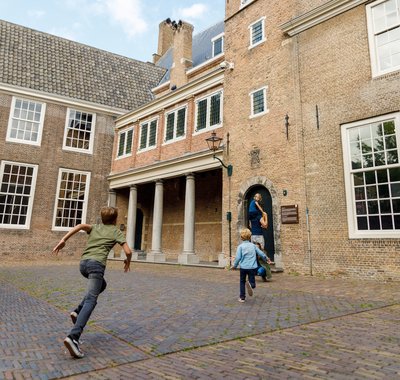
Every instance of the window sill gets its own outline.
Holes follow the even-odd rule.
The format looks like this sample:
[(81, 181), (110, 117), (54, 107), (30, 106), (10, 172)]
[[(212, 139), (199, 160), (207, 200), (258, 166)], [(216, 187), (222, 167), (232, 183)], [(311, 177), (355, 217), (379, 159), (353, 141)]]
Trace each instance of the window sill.
[(252, 49), (257, 47), (262, 44), (267, 40), (265, 38), (261, 40), (260, 41), (253, 45), (250, 45), (248, 48), (248, 50), (252, 50)]
[(250, 119), (254, 119), (260, 117), (269, 113), (269, 110), (268, 110), (261, 112), (254, 115), (250, 115), (249, 118)]

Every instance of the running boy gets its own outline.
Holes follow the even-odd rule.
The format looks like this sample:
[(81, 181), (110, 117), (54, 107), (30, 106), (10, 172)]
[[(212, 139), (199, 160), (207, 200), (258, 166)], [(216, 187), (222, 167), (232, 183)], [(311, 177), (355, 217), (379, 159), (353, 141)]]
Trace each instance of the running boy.
[(250, 242), (251, 236), (251, 231), (246, 228), (241, 230), (240, 235), (241, 239), (243, 242), (238, 246), (234, 263), (233, 264), (232, 269), (236, 269), (236, 268), (240, 263), (240, 295), (239, 302), (245, 302), (246, 294), (246, 287), (249, 296), (253, 296), (253, 290), (256, 286), (255, 279), (255, 275), (258, 267), (257, 262), (257, 255), (261, 257), (264, 261), (268, 261), (266, 255), (254, 244)]
[(90, 224), (80, 224), (71, 229), (60, 241), (53, 250), (53, 254), (57, 254), (65, 245), (67, 240), (72, 236), (81, 230), (86, 231), (89, 236), (86, 247), (81, 257), (80, 267), (80, 271), (83, 276), (88, 279), (87, 291), (83, 299), (79, 305), (70, 315), (74, 325), (67, 337), (64, 340), (64, 344), (67, 348), (72, 356), (76, 358), (82, 358), (84, 355), (79, 346), (79, 339), (97, 303), (97, 299), (100, 293), (104, 291), (107, 285), (104, 276), (108, 254), (116, 243), (121, 245), (127, 257), (124, 261), (124, 272), (129, 271), (132, 252), (127, 243), (124, 235), (116, 226), (116, 222), (118, 214), (118, 209), (113, 207), (101, 207), (101, 214), (102, 224), (88, 225)]

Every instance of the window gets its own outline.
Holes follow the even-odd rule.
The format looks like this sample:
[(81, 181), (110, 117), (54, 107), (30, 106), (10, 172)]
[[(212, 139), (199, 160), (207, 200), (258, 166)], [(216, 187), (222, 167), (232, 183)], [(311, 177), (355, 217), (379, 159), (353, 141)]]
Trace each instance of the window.
[(93, 149), (94, 133), (94, 129), (95, 115), (92, 114), (71, 109), (68, 109), (67, 116), (65, 131), (64, 136), (64, 149), (89, 153), (92, 153)]
[(344, 156), (346, 193), (348, 208), (349, 231), (350, 237), (398, 237), (400, 229), (400, 167), (399, 158), (400, 114), (396, 113), (360, 122), (342, 125), (342, 139)]
[(131, 155), (132, 151), (133, 132), (133, 128), (131, 128), (126, 130), (118, 132), (118, 145), (117, 158), (120, 158), (125, 157)]
[(260, 116), (268, 111), (267, 108), (266, 95), (267, 87), (263, 87), (249, 94), (251, 99), (251, 113), (250, 117), (253, 117)]
[(390, 0), (384, 1), (380, 0), (367, 5), (366, 10), (367, 10), (368, 30), (371, 58), (372, 72), (373, 76), (380, 75), (400, 69), (400, 0)]
[(224, 49), (224, 36), (225, 35), (221, 34), (212, 39), (212, 56), (214, 57), (223, 53)]
[(252, 2), (254, 0), (241, 0), (240, 3), (240, 8), (242, 8), (246, 6)]
[(157, 129), (158, 119), (156, 119), (151, 121), (141, 124), (140, 137), (140, 141), (139, 150), (144, 150), (152, 148), (156, 146), (157, 140)]
[(53, 226), (55, 230), (63, 230), (71, 228), (78, 224), (85, 222), (90, 180), (90, 173), (64, 169), (60, 169), (59, 173), (57, 191), (54, 220)]
[(166, 114), (165, 140), (165, 142), (169, 142), (175, 140), (181, 139), (185, 137), (186, 127), (186, 106)]
[(222, 123), (221, 117), (222, 113), (222, 92), (218, 92), (206, 98), (201, 99), (196, 102), (196, 131), (204, 130), (208, 128), (217, 127)]
[(2, 161), (0, 167), (0, 228), (13, 228), (28, 229), (30, 225), (31, 214), (36, 181), (37, 171), (38, 166), (21, 163)]
[(250, 34), (250, 44), (249, 49), (250, 49), (260, 44), (265, 41), (265, 17), (264, 17), (249, 26)]
[(11, 141), (21, 143), (35, 145), (39, 146), (41, 144), (41, 140), (43, 125), (45, 110), (45, 104), (29, 100), (13, 97), (12, 102), (7, 133), (7, 141)]

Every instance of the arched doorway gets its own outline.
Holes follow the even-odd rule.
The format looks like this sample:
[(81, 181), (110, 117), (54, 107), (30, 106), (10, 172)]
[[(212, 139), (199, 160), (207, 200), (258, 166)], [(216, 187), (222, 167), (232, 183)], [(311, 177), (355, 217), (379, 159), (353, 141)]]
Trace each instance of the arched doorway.
[(268, 215), (268, 228), (263, 230), (263, 232), (265, 243), (265, 249), (269, 258), (274, 261), (275, 252), (274, 231), (274, 224), (272, 198), (270, 193), (267, 188), (261, 185), (257, 185), (250, 188), (247, 192), (245, 196), (245, 215), (246, 225), (249, 226), (248, 215), (248, 207), (255, 194), (257, 193), (261, 194), (262, 198), (261, 206)]
[(136, 223), (134, 245), (134, 250), (140, 251), (141, 250), (142, 242), (143, 219), (143, 214), (142, 210), (138, 208), (137, 210), (136, 217)]

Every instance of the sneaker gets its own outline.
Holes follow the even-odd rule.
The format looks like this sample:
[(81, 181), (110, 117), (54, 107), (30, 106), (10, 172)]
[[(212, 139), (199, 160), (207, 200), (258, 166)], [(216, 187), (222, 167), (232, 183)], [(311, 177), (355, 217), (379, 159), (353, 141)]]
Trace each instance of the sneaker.
[(84, 353), (80, 350), (79, 345), (79, 343), (75, 340), (68, 336), (64, 340), (64, 344), (69, 351), (71, 355), (72, 356), (76, 358), (82, 358), (84, 357)]
[(242, 303), (246, 302), (245, 301), (245, 299), (239, 298), (238, 301)]
[(249, 282), (248, 280), (246, 283), (246, 288), (249, 295), (249, 296), (253, 296), (253, 290), (250, 283)]
[(78, 316), (78, 314), (74, 311), (70, 313), (70, 317), (72, 321), (73, 324), (75, 324)]
[(263, 282), (267, 282), (267, 280), (266, 276), (262, 276), (262, 280)]

